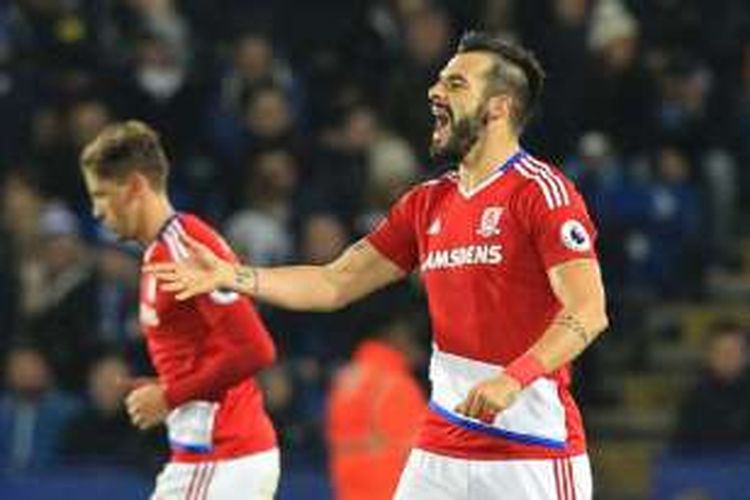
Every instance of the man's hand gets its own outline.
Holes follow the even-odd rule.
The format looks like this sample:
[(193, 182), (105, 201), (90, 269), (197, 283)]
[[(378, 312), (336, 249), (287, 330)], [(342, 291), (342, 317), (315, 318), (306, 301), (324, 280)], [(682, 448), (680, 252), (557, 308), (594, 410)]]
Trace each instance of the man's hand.
[(165, 396), (163, 387), (157, 383), (148, 383), (133, 390), (126, 398), (126, 407), (132, 424), (141, 430), (145, 430), (153, 427), (163, 422), (166, 418), (170, 411)]
[(497, 414), (511, 406), (522, 389), (520, 383), (513, 378), (505, 374), (500, 374), (499, 376), (483, 381), (471, 389), (465, 400), (458, 405), (454, 411), (465, 416), (478, 419), (486, 423), (492, 423)]
[(207, 247), (188, 235), (180, 234), (179, 238), (184, 244), (188, 252), (188, 258), (180, 261), (158, 263), (149, 265), (144, 268), (144, 272), (151, 273), (157, 280), (162, 282), (161, 288), (166, 291), (175, 293), (176, 300), (185, 300), (197, 295), (210, 292), (231, 285), (235, 274), (234, 265), (221, 259)]

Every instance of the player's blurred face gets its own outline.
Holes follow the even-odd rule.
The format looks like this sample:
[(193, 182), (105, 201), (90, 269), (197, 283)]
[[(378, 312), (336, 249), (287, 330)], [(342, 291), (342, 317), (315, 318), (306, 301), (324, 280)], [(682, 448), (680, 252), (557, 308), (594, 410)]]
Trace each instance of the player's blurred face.
[(133, 199), (133, 174), (122, 179), (104, 178), (86, 169), (84, 176), (86, 187), (91, 201), (93, 216), (122, 239), (132, 239), (136, 237), (136, 225), (137, 219)]
[(436, 82), (430, 89), (428, 95), (434, 120), (434, 125), (430, 150), (433, 159), (445, 161), (460, 162), (476, 143), (479, 133), (486, 123), (486, 75), (493, 63), (489, 55), (476, 52), (455, 55), (441, 71)]

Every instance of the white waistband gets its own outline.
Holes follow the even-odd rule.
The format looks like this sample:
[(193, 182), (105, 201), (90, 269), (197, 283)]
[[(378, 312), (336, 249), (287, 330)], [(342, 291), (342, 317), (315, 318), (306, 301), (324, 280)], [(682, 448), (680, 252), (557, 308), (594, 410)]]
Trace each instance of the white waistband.
[(503, 370), (502, 366), (475, 360), (444, 352), (434, 346), (430, 367), (430, 377), (432, 384), (432, 408), (455, 424), (463, 427), (529, 444), (540, 444), (558, 448), (565, 443), (567, 436), (565, 421), (565, 410), (558, 393), (558, 385), (556, 381), (548, 378), (540, 378), (523, 390), (511, 407), (499, 414), (491, 425), (456, 414), (453, 410), (466, 396), (471, 389), (480, 382), (498, 375)]
[(197, 453), (207, 453), (213, 450), (213, 433), (216, 416), (219, 407), (218, 403), (206, 401), (190, 401), (179, 406), (171, 411), (166, 420), (170, 445), (172, 449)]

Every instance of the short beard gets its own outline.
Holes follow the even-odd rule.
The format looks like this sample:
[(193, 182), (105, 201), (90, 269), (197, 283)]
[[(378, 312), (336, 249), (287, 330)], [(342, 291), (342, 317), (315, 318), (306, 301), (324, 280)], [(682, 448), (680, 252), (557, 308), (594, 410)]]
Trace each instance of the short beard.
[(463, 118), (455, 122), (452, 126), (451, 136), (446, 144), (442, 147), (436, 147), (434, 143), (430, 145), (430, 154), (432, 159), (437, 163), (441, 165), (456, 165), (460, 164), (478, 140), (479, 133), (484, 124), (484, 120), (480, 116), (480, 112), (475, 115)]

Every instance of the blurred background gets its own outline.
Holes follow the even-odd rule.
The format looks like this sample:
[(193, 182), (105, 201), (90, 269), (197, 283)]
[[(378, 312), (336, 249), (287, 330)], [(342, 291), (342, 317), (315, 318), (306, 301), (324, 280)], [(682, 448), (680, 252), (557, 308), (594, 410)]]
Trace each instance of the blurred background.
[[(549, 73), (542, 109), (522, 140), (528, 150), (561, 166), (584, 194), (600, 231), (599, 247), (609, 296), (612, 327), (576, 364), (576, 390), (586, 417), (598, 499), (750, 500), (750, 353), (747, 346), (750, 321), (750, 118), (750, 1), (734, 0), (5, 0), (0, 1), (0, 370), (0, 495), (3, 499), (86, 498), (145, 498), (165, 455), (161, 434), (134, 432), (123, 413), (119, 377), (151, 371), (137, 327), (138, 248), (116, 242), (93, 225), (76, 163), (79, 149), (109, 122), (127, 118), (144, 119), (161, 131), (173, 163), (170, 192), (179, 209), (198, 213), (219, 227), (243, 258), (258, 265), (327, 261), (376, 223), (390, 204), (411, 184), (439, 172), (426, 154), (432, 124), (425, 93), (465, 28), (484, 28), (513, 37), (534, 50)], [(352, 308), (332, 314), (293, 314), (261, 306), (282, 353), (279, 365), (261, 376), (283, 449), (281, 499), (329, 497), (326, 412), (331, 381), (362, 339), (397, 322), (419, 346), (410, 353), (416, 379), (425, 389), (425, 360), (430, 341), (422, 294), (416, 280), (388, 290)]]

